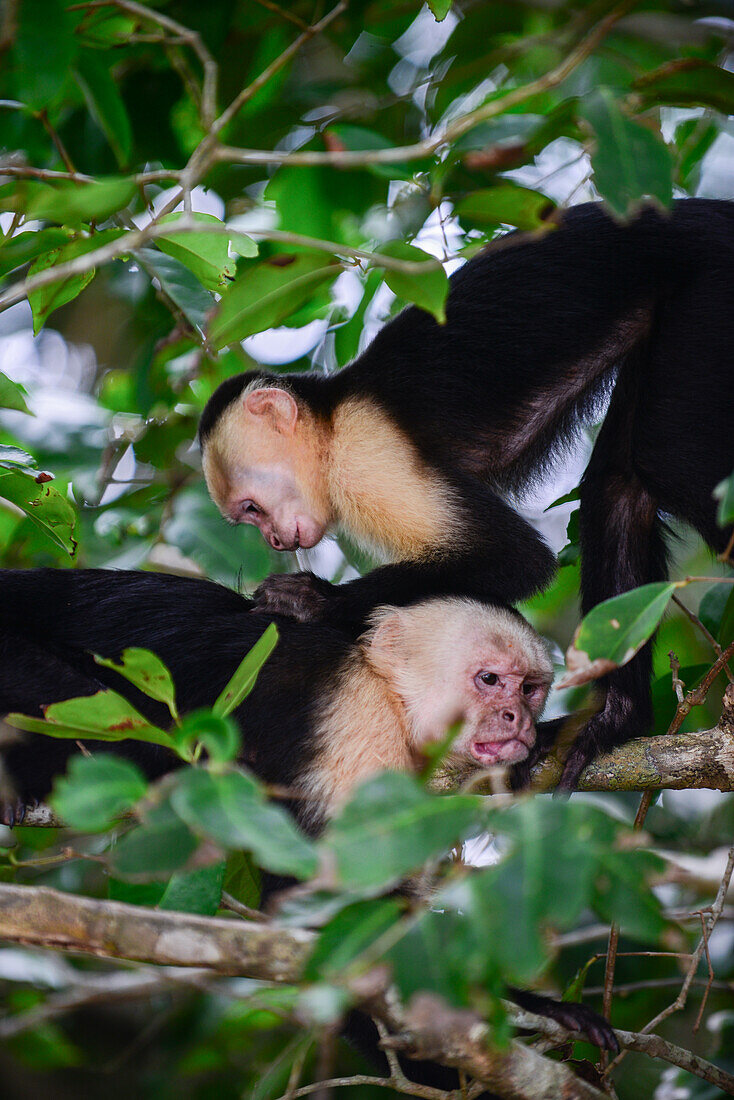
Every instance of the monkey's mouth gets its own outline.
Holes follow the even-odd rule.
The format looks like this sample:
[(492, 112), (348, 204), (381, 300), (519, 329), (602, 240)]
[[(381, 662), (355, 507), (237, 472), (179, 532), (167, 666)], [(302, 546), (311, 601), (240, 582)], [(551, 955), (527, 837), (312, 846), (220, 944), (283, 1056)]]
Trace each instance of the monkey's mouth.
[(490, 741), (474, 741), (471, 746), (471, 755), (484, 766), (489, 766), (499, 764), (513, 763), (525, 759), (529, 753), (529, 746), (522, 740), (515, 738), (510, 739)]

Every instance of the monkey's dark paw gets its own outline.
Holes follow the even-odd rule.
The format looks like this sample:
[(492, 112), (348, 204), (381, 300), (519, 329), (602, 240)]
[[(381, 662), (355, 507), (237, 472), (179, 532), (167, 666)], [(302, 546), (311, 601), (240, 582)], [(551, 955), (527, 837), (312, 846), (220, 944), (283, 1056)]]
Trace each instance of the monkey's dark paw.
[(293, 574), (277, 574), (267, 578), (255, 591), (253, 598), (255, 604), (253, 611), (257, 613), (283, 615), (301, 622), (316, 621), (322, 618), (327, 604), (332, 585), (308, 572)]
[(581, 1004), (569, 1002), (554, 1002), (557, 1011), (546, 1013), (554, 1020), (569, 1031), (582, 1033), (595, 1045), (601, 1049), (607, 1050), (615, 1054), (619, 1052), (619, 1044), (614, 1031), (609, 1022), (602, 1016), (586, 1006)]
[(569, 1031), (582, 1033), (588, 1040), (601, 1049), (607, 1050), (615, 1054), (619, 1052), (619, 1044), (613, 1029), (605, 1018), (587, 1006), (578, 1003), (558, 1001), (550, 997), (525, 991), (513, 990), (511, 996), (522, 1008), (551, 1019)]
[(597, 755), (594, 749), (587, 744), (581, 744), (577, 742), (571, 749), (565, 760), (562, 775), (554, 793), (555, 797), (566, 797), (576, 790), (580, 777), (587, 766)]
[(38, 804), (36, 800), (28, 803), (20, 797), (11, 795), (4, 797), (0, 797), (0, 822), (10, 828), (22, 824), (28, 809), (33, 807)]

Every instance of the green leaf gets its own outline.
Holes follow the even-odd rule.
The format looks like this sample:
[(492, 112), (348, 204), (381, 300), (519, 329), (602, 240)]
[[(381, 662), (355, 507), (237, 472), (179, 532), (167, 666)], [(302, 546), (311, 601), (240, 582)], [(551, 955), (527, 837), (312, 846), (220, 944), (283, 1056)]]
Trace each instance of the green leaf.
[(378, 269), (371, 269), (368, 273), (363, 290), (362, 298), (353, 316), (345, 323), (340, 325), (334, 329), (334, 349), (339, 365), (344, 366), (357, 356), (359, 348), (360, 338), (364, 330), (364, 323), (366, 311), (372, 302), (378, 289), (382, 285), (383, 273)]
[(252, 778), (239, 771), (216, 775), (202, 769), (192, 768), (182, 774), (171, 798), (173, 808), (191, 828), (216, 841), (227, 849), (243, 848), (252, 852), (259, 865), (276, 873), (290, 875), (303, 879), (311, 876), (318, 866), (317, 851), (311, 841), (300, 833), (286, 812), (276, 805), (266, 802), (260, 787)]
[(80, 53), (74, 71), (74, 76), (85, 98), (90, 113), (106, 137), (120, 167), (124, 167), (129, 163), (132, 147), (132, 132), (129, 118), (124, 103), (110, 72), (109, 64), (104, 63), (95, 51), (84, 49)]
[(4, 276), (17, 268), (31, 261), (41, 254), (51, 251), (67, 243), (70, 238), (68, 232), (59, 228), (53, 227), (38, 231), (17, 233), (13, 237), (7, 238), (0, 244), (0, 276)]
[(226, 863), (226, 870), (223, 889), (243, 905), (255, 909), (259, 909), (261, 896), (261, 875), (252, 858), (248, 853), (237, 851), (229, 854)]
[(452, 0), (426, 0), (428, 6), (437, 22), (442, 22), (451, 10)]
[[(33, 313), (34, 325), (34, 336), (38, 334), (48, 317), (54, 310), (76, 298), (95, 276), (96, 269), (92, 268), (87, 271), (52, 283), (29, 293), (28, 298)], [(124, 230), (111, 229), (89, 237), (75, 239), (58, 248), (39, 256), (31, 266), (29, 275), (34, 275), (96, 250), (109, 242), (124, 236)]]
[(629, 216), (639, 207), (645, 198), (654, 198), (667, 208), (672, 200), (673, 161), (670, 152), (659, 135), (627, 118), (618, 107), (611, 89), (601, 88), (581, 103), (581, 111), (594, 129), (597, 139), (597, 147), (592, 157), (595, 185), (613, 213), (622, 218)]
[(154, 248), (139, 248), (135, 254), (156, 277), (160, 283), (162, 289), (179, 308), (190, 323), (203, 332), (215, 304), (215, 300), (211, 292), (205, 289), (189, 269), (173, 256), (169, 256)]
[(538, 192), (510, 182), (504, 182), (490, 188), (476, 191), (456, 204), (456, 212), (463, 224), (473, 227), (483, 228), (503, 224), (510, 225), (522, 230), (533, 230), (541, 226), (555, 209), (553, 200)]
[(659, 901), (650, 889), (649, 880), (653, 875), (659, 875), (664, 868), (664, 862), (651, 852), (630, 850), (619, 852), (611, 850), (605, 854), (603, 873), (598, 876), (592, 907), (605, 921), (616, 921), (624, 934), (648, 942), (657, 942), (665, 929), (665, 921), (662, 915)]
[(395, 984), (406, 1003), (416, 992), (433, 992), (451, 1004), (468, 1004), (471, 987), (481, 985), (484, 1000), (488, 991), (486, 977), (490, 968), (495, 945), (493, 940), (483, 934), (481, 949), (477, 951), (477, 942), (467, 917), (452, 910), (442, 912), (426, 911), (410, 926), (406, 927), (405, 934), (390, 950), (387, 957)]
[(306, 965), (304, 976), (305, 981), (327, 980), (338, 975), (349, 966), (386, 931), (399, 919), (403, 907), (395, 898), (360, 901), (341, 910), (322, 930)]
[[(37, 463), (35, 459), (32, 455), (18, 447), (4, 444), (0, 444), (0, 468), (7, 469), (13, 471), (23, 471), (35, 478), (37, 475)], [(0, 376), (0, 389), (2, 386), (1, 378), (5, 376)]]
[(172, 735), (181, 754), (189, 758), (196, 745), (200, 743), (206, 750), (211, 761), (219, 764), (231, 762), (238, 754), (241, 743), (241, 737), (239, 727), (232, 719), (215, 714), (210, 708), (201, 708), (188, 714), (178, 730), (174, 730)]
[[(26, 404), (24, 394), (26, 392), (23, 387), (13, 381), (0, 371), (0, 408), (8, 408), (26, 413), (30, 415), (30, 411)], [(0, 464), (5, 465), (1, 460), (3, 451), (18, 450), (15, 448), (11, 448), (0, 446)]]
[(61, 738), (84, 738), (113, 742), (130, 739), (173, 748), (172, 740), (166, 732), (151, 724), (123, 697), (111, 690), (101, 690), (93, 695), (66, 700), (44, 707), (45, 721), (18, 714), (10, 714), (6, 720), (17, 728)]
[[(235, 258), (229, 256), (229, 244), (231, 239), (236, 238), (235, 244), (240, 255), (249, 258), (256, 256), (259, 251), (254, 241), (242, 234), (234, 234), (230, 237), (225, 233), (185, 231), (168, 235), (156, 241), (157, 247), (186, 266), (206, 289), (215, 292), (220, 292), (236, 274), (237, 263)], [(192, 215), (196, 221), (224, 226), (220, 219), (208, 214), (196, 213)], [(174, 223), (185, 215), (174, 213), (161, 220), (161, 224)]]
[(71, 759), (66, 776), (57, 779), (50, 799), (53, 809), (68, 826), (74, 829), (87, 832), (107, 830), (119, 816), (134, 805), (147, 792), (147, 783), (141, 772), (132, 762), (104, 753), (90, 757), (76, 756)]
[(57, 99), (64, 88), (76, 51), (76, 44), (71, 23), (60, 0), (23, 0), (17, 11), (17, 28), (15, 39), (16, 79), (17, 93), (22, 102), (35, 110), (44, 111)]
[(123, 650), (121, 663), (94, 654), (94, 660), (100, 665), (113, 669), (150, 697), (163, 703), (167, 706), (174, 719), (178, 718), (175, 700), (175, 687), (169, 670), (157, 655), (146, 649), (134, 647)]
[(72, 504), (57, 490), (46, 482), (50, 475), (39, 474), (34, 477), (19, 472), (11, 471), (6, 472), (0, 469), (0, 498), (4, 498), (23, 510), (35, 526), (71, 557), (75, 555), (77, 548), (77, 543), (74, 537), (76, 514)]
[[(603, 829), (602, 816), (598, 810), (583, 804), (571, 806), (551, 800), (531, 799), (514, 805), (493, 815), (492, 828), (514, 840), (514, 850), (501, 866), (512, 867), (512, 873), (524, 882), (524, 896), (535, 905), (534, 919), (538, 925), (549, 925), (560, 929), (572, 927), (590, 902), (598, 857), (593, 841), (601, 842)], [(494, 868), (487, 868), (487, 875), (490, 879)]]
[(734, 472), (729, 477), (720, 482), (713, 491), (714, 498), (720, 502), (717, 511), (717, 521), (720, 526), (724, 527), (734, 522)]
[(568, 503), (576, 502), (580, 500), (580, 491), (578, 486), (569, 492), (557, 498), (544, 509), (544, 513), (549, 511), (554, 508), (562, 505)]
[(700, 600), (697, 614), (703, 624), (715, 638), (719, 638), (719, 631), (722, 625), (728, 605), (734, 596), (734, 588), (727, 584), (713, 584)]
[(671, 595), (681, 582), (657, 582), (642, 586), (598, 604), (582, 621), (566, 654), (568, 672), (558, 686), (563, 687), (575, 686), (597, 678), (628, 662), (652, 635), (666, 610)]
[(226, 865), (223, 860), (209, 866), (195, 869), (191, 871), (177, 872), (171, 878), (159, 903), (158, 908), (211, 916), (215, 915), (219, 907), (223, 885)]
[(182, 820), (172, 810), (168, 802), (156, 807), (148, 814), (144, 823), (125, 834), (111, 851), (109, 859), (116, 874), (123, 877), (157, 878), (168, 875), (182, 867), (186, 863), (197, 847), (197, 840)]
[(685, 107), (710, 107), (726, 115), (734, 114), (734, 73), (704, 60), (693, 58), (687, 58), (670, 62), (656, 70), (645, 74), (635, 80), (632, 85), (640, 94), (645, 106), (655, 103)]
[(262, 667), (273, 651), (278, 641), (278, 632), (275, 624), (271, 623), (243, 659), (212, 707), (213, 713), (223, 717), (232, 713), (252, 691)]
[(20, 181), (0, 188), (0, 209), (25, 213), (28, 219), (40, 219), (80, 227), (90, 222), (99, 222), (126, 206), (137, 192), (134, 180), (118, 177), (109, 177), (101, 180), (85, 182), (71, 182), (63, 181), (53, 184), (30, 180)]
[(209, 327), (209, 339), (217, 349), (284, 322), (291, 314), (309, 300), (317, 288), (333, 281), (341, 271), (341, 266), (330, 257), (320, 254), (299, 253), (290, 255), (281, 254), (255, 265), (250, 265), (223, 294), (218, 310)]
[(337, 818), (331, 822), (321, 844), (328, 854), (327, 861), (333, 860), (340, 885), (357, 889), (374, 886), (388, 886), (431, 858), (446, 852), (473, 828), (477, 829), (482, 803), (477, 796), (456, 795), (439, 797), (430, 793), (412, 776), (398, 773), (383, 773), (362, 784)]
[(415, 274), (406, 274), (392, 270), (386, 269), (384, 276), (386, 284), (401, 300), (413, 303), (432, 314), (441, 325), (446, 322), (445, 304), (449, 288), (448, 277), (440, 262), (423, 250), (399, 241), (392, 241), (380, 247), (377, 252), (396, 259), (417, 262), (433, 260), (436, 265), (435, 269)]

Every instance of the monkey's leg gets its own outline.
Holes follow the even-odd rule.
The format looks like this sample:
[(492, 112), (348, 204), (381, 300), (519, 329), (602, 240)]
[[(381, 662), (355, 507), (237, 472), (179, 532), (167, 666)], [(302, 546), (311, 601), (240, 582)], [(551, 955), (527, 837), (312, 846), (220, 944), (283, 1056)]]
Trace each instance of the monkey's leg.
[[(600, 602), (644, 584), (666, 578), (666, 549), (663, 535), (664, 527), (658, 515), (658, 503), (640, 482), (632, 467), (631, 440), (640, 355), (626, 366), (633, 368), (620, 376), (608, 414), (598, 438), (581, 487), (580, 503), (582, 610), (584, 614)], [(572, 791), (585, 766), (598, 755), (636, 736), (649, 734), (652, 721), (650, 682), (652, 663), (650, 642), (630, 662), (598, 682), (606, 694), (604, 706), (581, 730), (566, 760), (559, 788)]]

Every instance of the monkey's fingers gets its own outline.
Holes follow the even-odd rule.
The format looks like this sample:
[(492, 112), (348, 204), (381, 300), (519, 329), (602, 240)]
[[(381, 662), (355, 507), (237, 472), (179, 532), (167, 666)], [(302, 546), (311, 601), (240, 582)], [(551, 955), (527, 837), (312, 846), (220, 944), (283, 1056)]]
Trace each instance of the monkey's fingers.
[(258, 613), (283, 615), (301, 622), (315, 621), (321, 619), (326, 608), (328, 595), (331, 589), (329, 583), (308, 572), (303, 573), (275, 575), (266, 578), (256, 590), (253, 596), (255, 605), (253, 611)]
[(602, 1016), (587, 1006), (574, 1002), (561, 1002), (545, 995), (514, 989), (509, 992), (513, 1000), (521, 1007), (536, 1014), (548, 1017), (569, 1031), (582, 1033), (587, 1039), (600, 1048), (616, 1053), (619, 1051), (619, 1044), (614, 1031), (609, 1022)]
[(565, 761), (562, 775), (554, 793), (558, 797), (566, 797), (576, 790), (581, 775), (587, 766), (597, 755), (594, 749), (586, 744), (577, 742), (572, 748)]
[(18, 796), (11, 795), (11, 796), (0, 798), (0, 823), (1, 823), (11, 828), (17, 825), (21, 825), (25, 817), (27, 809), (37, 804), (36, 800), (27, 804), (25, 800)]

